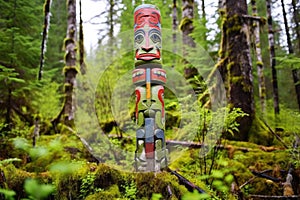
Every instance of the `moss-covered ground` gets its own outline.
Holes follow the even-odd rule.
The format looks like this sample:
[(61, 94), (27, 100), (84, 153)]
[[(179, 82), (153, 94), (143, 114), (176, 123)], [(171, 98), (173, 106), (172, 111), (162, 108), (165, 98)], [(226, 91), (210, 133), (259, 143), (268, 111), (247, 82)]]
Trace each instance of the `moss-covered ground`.
[[(188, 199), (191, 194), (178, 180), (175, 176), (166, 171), (155, 173), (132, 173), (118, 170), (104, 163), (99, 163), (87, 149), (78, 136), (69, 133), (67, 134), (45, 135), (38, 138), (36, 147), (31, 147), (30, 139), (19, 138), (12, 140), (2, 141), (0, 150), (1, 154), (0, 169), (1, 174), (0, 185), (2, 189), (15, 192), (14, 199), (20, 199), (30, 196), (30, 190), (26, 189), (26, 180), (34, 179), (38, 181), (37, 189), (43, 191), (44, 185), (52, 185), (53, 189), (45, 199), (163, 199)], [(202, 157), (199, 149), (188, 149), (178, 158), (170, 163), (169, 168), (175, 170), (215, 198), (222, 199), (237, 199), (240, 193), (245, 198), (252, 194), (271, 195), (282, 195), (284, 182), (291, 163), (296, 163), (293, 152), (284, 148), (280, 143), (274, 142), (274, 146), (265, 146), (249, 142), (226, 141), (224, 140), (217, 153), (213, 155), (213, 151)], [(252, 172), (262, 173), (279, 181), (274, 181), (264, 177), (259, 177)], [(134, 141), (127, 144), (134, 145)]]

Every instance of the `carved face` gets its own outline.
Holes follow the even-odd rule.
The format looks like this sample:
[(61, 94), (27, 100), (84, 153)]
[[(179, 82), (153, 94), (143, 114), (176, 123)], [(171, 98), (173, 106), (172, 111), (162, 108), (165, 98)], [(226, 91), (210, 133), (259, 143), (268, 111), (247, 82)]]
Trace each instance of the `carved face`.
[(161, 58), (161, 46), (162, 48), (161, 34), (160, 13), (154, 6), (150, 5), (143, 5), (136, 8), (134, 15), (134, 23), (135, 21), (134, 30), (134, 37), (135, 58), (137, 63), (145, 61), (149, 61), (160, 62)]

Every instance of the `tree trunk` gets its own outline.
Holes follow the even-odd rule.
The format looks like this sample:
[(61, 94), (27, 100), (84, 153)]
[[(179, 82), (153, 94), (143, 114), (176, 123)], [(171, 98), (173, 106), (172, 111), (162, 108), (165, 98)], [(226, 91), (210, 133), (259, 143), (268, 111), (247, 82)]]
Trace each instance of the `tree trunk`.
[[(261, 109), (262, 114), (264, 114), (266, 109), (266, 90), (264, 72), (263, 74), (264, 68), (264, 64), (262, 59), (262, 55), (260, 45), (261, 47), (260, 40), (260, 25), (259, 21), (255, 20), (253, 25), (254, 27), (255, 46), (255, 50), (257, 59), (257, 64), (256, 62), (257, 68), (258, 80), (259, 94)], [(258, 15), (257, 11), (256, 0), (251, 0), (252, 8), (253, 15), (256, 16)]]
[[(205, 0), (201, 0), (201, 6), (202, 16), (203, 26), (206, 27), (208, 26), (206, 25), (207, 23), (206, 15), (205, 6)], [(207, 29), (204, 30), (206, 31), (204, 31), (202, 40), (205, 41), (207, 41)], [(204, 45), (203, 47), (206, 51), (208, 48), (207, 42), (204, 42), (203, 45)]]
[(43, 32), (41, 48), (40, 61), (40, 63), (38, 75), (38, 80), (42, 80), (43, 68), (45, 58), (46, 46), (48, 36), (48, 32), (50, 25), (50, 19), (51, 15), (50, 10), (52, 2), (52, 0), (45, 0), (44, 9), (44, 23)]
[[(287, 40), (289, 54), (294, 54), (294, 50), (292, 45), (291, 38), (289, 32), (289, 28), (285, 9), (284, 2), (285, 1), (281, 0), (281, 2), (283, 14), (285, 29)], [(300, 82), (299, 73), (300, 75), (299, 70), (295, 69), (293, 69), (292, 72), (293, 79), (295, 86), (295, 88), (297, 99), (299, 109), (300, 111), (300, 87), (299, 80)]]
[(67, 35), (65, 41), (65, 63), (66, 65), (64, 70), (65, 78), (65, 91), (64, 114), (64, 121), (66, 125), (73, 126), (74, 124), (75, 103), (75, 99), (73, 91), (75, 86), (76, 86), (76, 76), (77, 72), (76, 63), (76, 0), (67, 0), (68, 18), (67, 24), (68, 26), (67, 31)]
[(196, 95), (199, 95), (201, 92), (201, 87), (199, 83), (195, 77), (197, 76), (200, 81), (201, 77), (199, 75), (198, 70), (188, 62), (190, 56), (191, 56), (190, 52), (196, 47), (196, 45), (193, 39), (190, 35), (193, 32), (194, 28), (193, 24), (194, 16), (194, 0), (182, 0), (182, 19), (179, 26), (181, 31), (182, 31), (182, 40), (183, 46), (182, 44), (183, 52), (184, 76), (186, 80), (187, 80), (192, 87)]
[(248, 115), (238, 119), (240, 126), (238, 127), (239, 131), (234, 135), (234, 139), (239, 140), (248, 140), (248, 132), (251, 126), (255, 113), (254, 106), (252, 68), (249, 39), (249, 31), (246, 19), (243, 16), (247, 15), (247, 5), (246, 0), (237, 1), (235, 0), (225, 0), (225, 15), (226, 17), (223, 22), (223, 30), (222, 46), (226, 48), (221, 50), (224, 53), (226, 53), (222, 67), (226, 67), (227, 93), (229, 103), (232, 107), (241, 108), (243, 112), (247, 113)]
[(177, 9), (176, 0), (173, 0), (173, 6), (172, 10), (173, 8), (172, 15), (172, 26), (173, 32), (172, 36), (173, 46), (174, 44), (173, 49), (173, 53), (176, 54), (177, 52), (177, 48), (176, 44), (177, 40), (177, 36), (176, 34), (178, 25), (177, 18)]
[[(194, 0), (182, 0), (182, 19), (180, 28), (181, 28), (183, 36), (183, 44), (187, 46), (187, 48), (191, 47), (193, 48), (195, 47), (195, 43), (193, 39), (188, 35), (191, 34), (194, 28), (193, 23), (194, 13), (193, 15), (194, 9)], [(188, 54), (187, 49), (184, 49), (184, 53), (183, 54), (184, 56)]]
[(5, 126), (4, 130), (9, 131), (10, 131), (12, 127), (11, 120), (11, 115), (12, 107), (11, 103), (12, 99), (12, 91), (10, 87), (10, 85), (8, 85), (8, 95), (6, 105), (7, 103), (6, 108), (6, 115), (5, 120), (6, 128)]
[(275, 66), (276, 66), (275, 51), (274, 33), (272, 25), (271, 5), (271, 0), (266, 0), (267, 12), (268, 30), (268, 35), (270, 54), (270, 63), (272, 71), (272, 76), (273, 92), (274, 110), (275, 116), (277, 116), (278, 115), (280, 110), (279, 107), (279, 100), (278, 89), (277, 74)]
[[(183, 51), (183, 55), (185, 58), (188, 57), (189, 53), (188, 54), (190, 48), (195, 48), (196, 45), (192, 37), (189, 36), (192, 32), (194, 28), (193, 23), (194, 13), (194, 0), (182, 0), (182, 18), (180, 26), (181, 32), (182, 30)], [(192, 78), (196, 75), (198, 75), (197, 69), (193, 67), (189, 67), (187, 61), (185, 60), (184, 62), (186, 65), (184, 69), (184, 74), (186, 79), (188, 79)]]
[(108, 40), (109, 48), (109, 55), (112, 56), (113, 56), (114, 50), (114, 21), (113, 17), (114, 15), (114, 8), (115, 4), (114, 0), (109, 0), (109, 22), (108, 20), (109, 26), (109, 31), (108, 36), (109, 36)]
[(297, 0), (292, 0), (293, 14), (293, 19), (295, 24), (295, 28), (296, 36), (298, 44), (298, 54), (300, 54), (300, 28), (299, 21), (300, 23), (299, 16), (299, 9), (297, 7)]
[(82, 11), (82, 7), (81, 0), (79, 2), (79, 8), (80, 6), (79, 12), (80, 10), (79, 18), (80, 16), (79, 25), (79, 62), (81, 74), (85, 74), (86, 72), (86, 66), (84, 60), (84, 41), (83, 28)]

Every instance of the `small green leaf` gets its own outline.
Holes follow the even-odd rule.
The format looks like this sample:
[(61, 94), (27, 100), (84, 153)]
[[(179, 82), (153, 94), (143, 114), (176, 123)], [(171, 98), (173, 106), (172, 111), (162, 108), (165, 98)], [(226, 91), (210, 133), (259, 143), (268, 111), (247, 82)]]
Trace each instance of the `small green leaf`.
[(217, 178), (222, 179), (224, 177), (224, 173), (218, 170), (214, 170), (213, 172), (212, 170), (212, 175), (210, 175), (214, 178)]
[(234, 178), (235, 177), (231, 174), (227, 174), (229, 175), (226, 175), (224, 180), (226, 180), (224, 181), (230, 184), (233, 182)]
[(14, 197), (12, 197), (16, 195), (15, 191), (11, 190), (1, 189), (0, 187), (0, 193), (4, 194), (6, 200), (14, 200)]

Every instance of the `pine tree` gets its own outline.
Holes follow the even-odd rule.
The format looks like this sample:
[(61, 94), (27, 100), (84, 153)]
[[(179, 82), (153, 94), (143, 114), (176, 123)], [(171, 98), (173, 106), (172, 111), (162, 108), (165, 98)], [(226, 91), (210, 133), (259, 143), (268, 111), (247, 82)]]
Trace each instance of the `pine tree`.
[(31, 102), (30, 98), (33, 97), (33, 90), (32, 85), (34, 81), (30, 80), (36, 80), (36, 68), (39, 62), (40, 31), (42, 15), (42, 2), (22, 1), (6, 1), (0, 0), (1, 8), (0, 17), (1, 22), (0, 27), (0, 83), (1, 98), (0, 105), (0, 116), (5, 122), (8, 130), (12, 128), (16, 123), (16, 116), (32, 125), (33, 121), (30, 113), (31, 109)]

